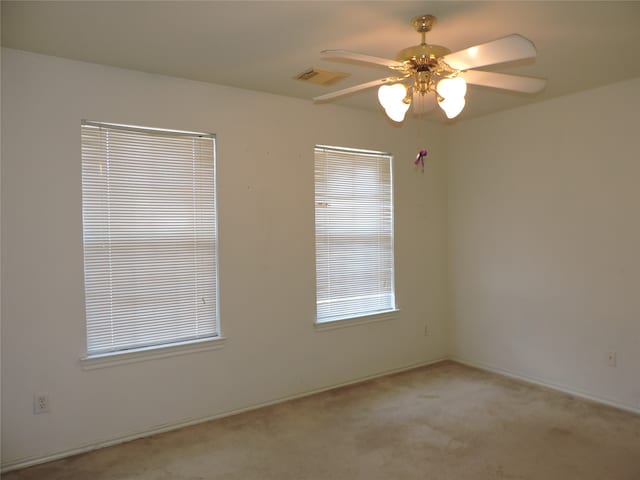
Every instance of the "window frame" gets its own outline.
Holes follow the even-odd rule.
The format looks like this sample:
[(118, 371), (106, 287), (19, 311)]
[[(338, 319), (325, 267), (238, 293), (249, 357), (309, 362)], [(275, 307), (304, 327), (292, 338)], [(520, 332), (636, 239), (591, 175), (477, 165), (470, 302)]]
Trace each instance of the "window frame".
[[(215, 300), (213, 307), (213, 335), (183, 340), (175, 336), (171, 339), (158, 343), (105, 351), (89, 352), (89, 323), (87, 299), (87, 278), (86, 253), (83, 254), (85, 317), (85, 354), (80, 357), (82, 368), (87, 370), (128, 363), (205, 351), (222, 348), (227, 340), (222, 333), (220, 318), (219, 297), (219, 258), (218, 251), (219, 241), (217, 187), (217, 143), (215, 134), (120, 124), (82, 120), (81, 127), (102, 127), (122, 131), (130, 131), (150, 135), (163, 135), (172, 137), (174, 141), (178, 137), (191, 137), (210, 138), (212, 142), (211, 148), (212, 158), (211, 184), (212, 201), (211, 206), (214, 217), (211, 224), (213, 233), (213, 250), (212, 254), (213, 266), (212, 278), (215, 283), (213, 293)], [(84, 193), (85, 187), (85, 158), (83, 153), (82, 158), (82, 180), (83, 184), (82, 209), (82, 216), (83, 252), (86, 248), (85, 201)], [(85, 149), (84, 129), (81, 142)]]
[[(315, 249), (314, 253), (315, 267), (315, 290), (316, 306), (314, 326), (317, 331), (322, 331), (395, 319), (399, 310), (397, 303), (396, 289), (395, 242), (395, 210), (393, 179), (393, 157), (392, 153), (346, 147), (341, 147), (318, 144), (314, 146), (314, 229)], [(319, 151), (331, 151), (347, 155), (356, 155), (386, 157), (388, 161), (389, 194), (390, 218), (389, 225), (391, 234), (389, 252), (391, 264), (389, 277), (391, 304), (388, 308), (374, 311), (362, 311), (358, 313), (348, 313), (342, 316), (334, 315), (320, 318), (318, 310), (319, 279), (318, 274), (318, 208), (320, 203), (325, 203), (318, 196), (317, 164)]]

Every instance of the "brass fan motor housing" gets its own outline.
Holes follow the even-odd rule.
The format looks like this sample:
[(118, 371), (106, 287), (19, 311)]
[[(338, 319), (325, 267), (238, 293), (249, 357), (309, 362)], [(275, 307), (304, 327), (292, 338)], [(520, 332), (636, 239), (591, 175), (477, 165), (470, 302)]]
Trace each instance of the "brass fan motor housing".
[(412, 67), (411, 70), (415, 72), (432, 71), (436, 69), (438, 65), (438, 59), (450, 53), (450, 50), (444, 46), (427, 44), (425, 40), (425, 34), (431, 30), (436, 21), (436, 17), (432, 15), (422, 15), (412, 19), (412, 24), (417, 33), (421, 34), (421, 44), (403, 49), (396, 55), (396, 60)]
[(409, 62), (413, 61), (417, 64), (424, 63), (428, 60), (434, 60), (437, 64), (437, 59), (450, 53), (449, 49), (443, 46), (437, 45), (430, 45), (425, 43), (418, 45), (409, 47), (402, 50), (396, 55), (396, 60), (400, 62)]

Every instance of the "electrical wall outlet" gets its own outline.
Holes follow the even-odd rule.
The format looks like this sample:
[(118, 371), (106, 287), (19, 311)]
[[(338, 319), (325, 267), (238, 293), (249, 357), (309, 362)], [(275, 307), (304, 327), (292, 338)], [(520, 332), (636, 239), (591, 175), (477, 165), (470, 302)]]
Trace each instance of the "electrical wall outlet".
[(608, 352), (608, 366), (611, 367), (616, 367), (617, 365), (617, 353), (615, 352)]
[(34, 395), (34, 403), (33, 408), (34, 414), (49, 413), (49, 398), (48, 394), (44, 393), (39, 393)]

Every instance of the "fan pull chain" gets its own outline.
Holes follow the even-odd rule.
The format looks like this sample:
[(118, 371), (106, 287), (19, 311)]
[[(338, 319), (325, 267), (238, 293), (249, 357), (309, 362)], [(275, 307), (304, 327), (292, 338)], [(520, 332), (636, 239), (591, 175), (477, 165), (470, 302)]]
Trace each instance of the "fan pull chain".
[[(425, 147), (419, 150), (415, 160), (414, 165), (416, 169), (420, 166), (422, 174), (424, 172), (424, 167), (425, 159), (428, 154), (428, 151)], [(426, 123), (423, 112), (418, 115), (418, 120), (423, 121)], [(418, 128), (417, 140), (416, 144), (420, 144), (421, 140), (419, 130)]]
[(414, 163), (416, 166), (420, 165), (422, 173), (424, 173), (424, 158), (427, 156), (428, 152), (425, 148), (419, 151), (419, 152)]

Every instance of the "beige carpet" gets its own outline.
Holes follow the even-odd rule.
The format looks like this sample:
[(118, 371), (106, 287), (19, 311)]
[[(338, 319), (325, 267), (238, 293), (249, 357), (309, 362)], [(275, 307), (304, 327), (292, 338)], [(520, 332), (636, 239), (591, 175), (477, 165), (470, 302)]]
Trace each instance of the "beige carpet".
[(329, 479), (468, 480), (500, 479), (523, 480), (640, 480), (640, 416), (635, 415), (453, 363), (447, 362), (288, 402), (274, 406), (3, 475), (3, 480), (34, 479), (114, 480), (119, 479), (189, 480), (204, 479), (245, 480)]

